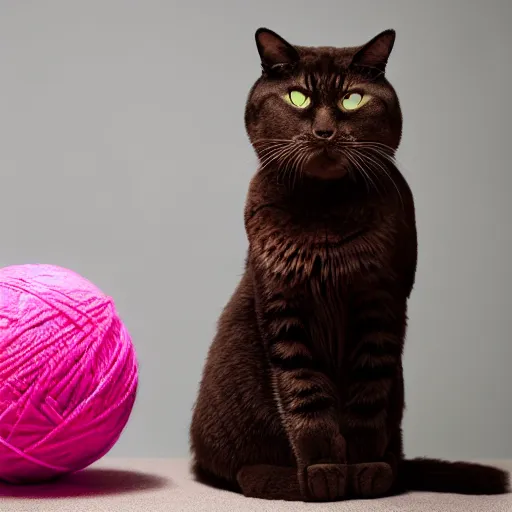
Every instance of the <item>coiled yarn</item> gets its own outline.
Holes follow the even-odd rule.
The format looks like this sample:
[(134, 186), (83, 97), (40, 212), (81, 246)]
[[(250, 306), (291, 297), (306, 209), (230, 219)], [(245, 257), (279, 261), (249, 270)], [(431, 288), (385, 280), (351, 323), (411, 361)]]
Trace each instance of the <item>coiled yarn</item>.
[(138, 381), (136, 354), (129, 334), (116, 312), (114, 301), (86, 279), (67, 269), (51, 265), (18, 265), (0, 269), (0, 479), (12, 483), (40, 482), (87, 467), (108, 452), (118, 440), (129, 418), (134, 404)]

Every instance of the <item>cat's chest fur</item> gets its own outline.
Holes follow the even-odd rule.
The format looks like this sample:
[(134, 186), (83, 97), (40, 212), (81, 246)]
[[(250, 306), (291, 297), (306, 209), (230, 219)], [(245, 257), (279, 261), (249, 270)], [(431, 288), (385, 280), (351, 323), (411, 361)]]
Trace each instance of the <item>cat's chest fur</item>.
[(394, 216), (366, 208), (326, 208), (311, 212), (303, 212), (270, 207), (260, 208), (247, 224), (252, 261), (266, 277), (267, 285), (278, 290), (287, 290), (303, 314), (303, 318), (315, 343), (316, 356), (324, 362), (326, 371), (331, 371), (334, 378), (344, 365), (346, 351), (350, 345), (347, 335), (349, 328), (351, 294), (358, 288), (388, 269), (393, 251), (395, 234)]
[(311, 288), (313, 293), (342, 288), (374, 274), (388, 265), (395, 233), (393, 215), (384, 216), (372, 210), (363, 212), (353, 209), (329, 209), (313, 214), (292, 212), (269, 207), (266, 211), (262, 210), (256, 215), (248, 230), (252, 256), (259, 266), (269, 278), (294, 286)]

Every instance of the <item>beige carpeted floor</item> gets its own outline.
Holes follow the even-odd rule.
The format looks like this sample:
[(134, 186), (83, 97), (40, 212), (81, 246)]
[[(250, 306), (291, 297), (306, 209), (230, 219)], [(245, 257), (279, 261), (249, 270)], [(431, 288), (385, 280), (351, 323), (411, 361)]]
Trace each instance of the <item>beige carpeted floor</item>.
[[(26, 487), (0, 485), (0, 512), (7, 512), (221, 512), (298, 512), (305, 511), (328, 512), (512, 512), (512, 494), (497, 496), (466, 496), (446, 494), (414, 493), (387, 499), (367, 501), (352, 501), (324, 504), (315, 504), (276, 502), (248, 499), (233, 493), (211, 489), (195, 482), (189, 474), (187, 461), (178, 459), (112, 459), (106, 458), (90, 468), (67, 478), (58, 483)], [(512, 472), (512, 461), (494, 463)]]

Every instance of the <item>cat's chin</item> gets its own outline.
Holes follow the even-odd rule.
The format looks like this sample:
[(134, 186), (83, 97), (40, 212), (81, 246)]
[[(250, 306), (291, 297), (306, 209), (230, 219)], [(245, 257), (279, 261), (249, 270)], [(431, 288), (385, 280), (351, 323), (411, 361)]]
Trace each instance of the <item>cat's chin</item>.
[(349, 163), (344, 156), (339, 156), (335, 159), (325, 154), (321, 154), (316, 157), (311, 159), (307, 166), (302, 170), (306, 175), (310, 177), (322, 180), (334, 180), (343, 178), (348, 174), (349, 168)]

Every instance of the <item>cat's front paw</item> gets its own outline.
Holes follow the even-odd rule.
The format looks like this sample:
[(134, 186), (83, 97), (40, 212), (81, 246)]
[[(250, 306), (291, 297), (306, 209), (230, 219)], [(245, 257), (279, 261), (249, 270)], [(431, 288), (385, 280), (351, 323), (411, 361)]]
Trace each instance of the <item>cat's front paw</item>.
[(376, 462), (374, 463), (362, 463), (349, 466), (349, 474), (351, 493), (358, 498), (375, 498), (384, 496), (390, 489), (393, 483), (393, 472), (391, 466), (384, 462)]
[(345, 498), (347, 485), (348, 472), (347, 465), (343, 464), (315, 464), (307, 467), (306, 470), (307, 499), (311, 501), (337, 501)]

